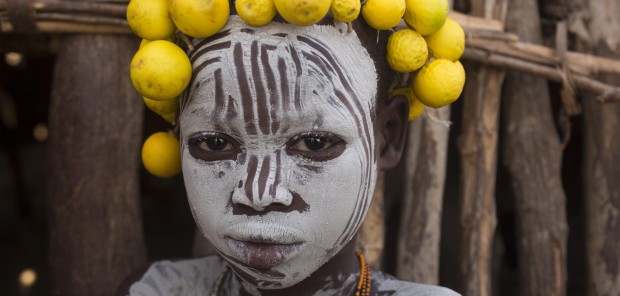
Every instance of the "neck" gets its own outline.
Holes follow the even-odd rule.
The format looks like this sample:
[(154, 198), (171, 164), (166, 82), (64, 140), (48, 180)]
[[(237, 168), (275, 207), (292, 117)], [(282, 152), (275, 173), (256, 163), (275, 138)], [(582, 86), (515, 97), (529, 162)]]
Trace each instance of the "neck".
[[(281, 289), (245, 289), (246, 284), (240, 285), (240, 295), (264, 296), (281, 295), (296, 295), (300, 296), (305, 295), (353, 295), (360, 272), (360, 264), (355, 252), (356, 242), (357, 240), (355, 236), (344, 248), (329, 261), (318, 269), (307, 278), (293, 286)], [(235, 280), (242, 281), (242, 280), (235, 276)]]

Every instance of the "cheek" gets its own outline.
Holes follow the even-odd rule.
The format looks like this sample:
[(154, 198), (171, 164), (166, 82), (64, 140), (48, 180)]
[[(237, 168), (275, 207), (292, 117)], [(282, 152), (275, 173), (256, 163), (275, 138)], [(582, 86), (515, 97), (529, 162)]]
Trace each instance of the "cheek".
[(232, 190), (239, 179), (238, 175), (233, 165), (233, 161), (225, 161), (209, 164), (198, 162), (189, 155), (189, 153), (184, 153), (183, 160), (183, 175), (189, 202), (192, 212), (197, 223), (203, 230), (210, 225), (229, 210), (227, 207)]
[[(315, 170), (300, 170), (295, 176), (290, 188), (302, 196), (310, 206), (310, 210), (307, 214), (311, 217), (312, 221), (308, 221), (309, 225), (315, 225), (315, 228), (320, 229), (326, 225), (330, 226), (330, 231), (320, 231), (324, 236), (333, 233), (339, 236), (348, 226), (349, 222), (356, 213), (365, 211), (363, 207), (364, 193), (368, 191), (371, 184), (370, 171), (371, 167), (364, 164), (362, 155), (355, 149), (347, 149), (341, 156), (336, 159), (326, 162)], [(337, 227), (339, 231), (332, 231)]]
[(350, 153), (345, 153), (337, 160), (333, 160), (323, 165), (317, 170), (310, 171), (304, 168), (296, 172), (294, 184), (290, 185), (297, 191), (304, 191), (303, 197), (311, 201), (313, 205), (341, 203), (347, 203), (347, 201), (340, 200), (337, 196), (342, 195), (352, 196), (357, 194), (358, 188), (361, 181), (360, 175), (362, 170), (359, 160)]

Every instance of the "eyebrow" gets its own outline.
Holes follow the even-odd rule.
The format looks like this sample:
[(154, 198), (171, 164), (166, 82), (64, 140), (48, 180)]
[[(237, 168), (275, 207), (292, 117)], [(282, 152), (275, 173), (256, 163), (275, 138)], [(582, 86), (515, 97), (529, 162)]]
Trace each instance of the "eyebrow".
[[(365, 111), (352, 85), (350, 74), (341, 69), (341, 64), (324, 43), (311, 36), (301, 34), (294, 37), (293, 42), (298, 42), (303, 48), (298, 49), (290, 43), (270, 59), (269, 52), (276, 49), (275, 45), (254, 40), (244, 49), (241, 40), (223, 40), (229, 33), (225, 33), (207, 42), (203, 41), (198, 44), (202, 46), (191, 58), (195, 63), (199, 62), (194, 71), (194, 76), (184, 99), (185, 107), (196, 98), (195, 93), (201, 86), (202, 80), (206, 78), (215, 80), (215, 109), (210, 113), (203, 111), (203, 115), (217, 121), (220, 126), (228, 125), (233, 118), (241, 117), (246, 123), (245, 129), (250, 134), (275, 134), (281, 127), (281, 117), (292, 109), (299, 111), (302, 107), (299, 79), (303, 72), (310, 71), (315, 75), (322, 76), (333, 82), (338, 81), (339, 87), (332, 85), (334, 97), (326, 98), (330, 104), (342, 105), (355, 119), (359, 134), (369, 137), (368, 119), (364, 115)], [(241, 110), (234, 110), (233, 99), (227, 91), (222, 88), (222, 63), (224, 59), (222, 55), (206, 57), (206, 53), (219, 51), (225, 48), (231, 49), (239, 57), (252, 56), (249, 60), (235, 58), (228, 66), (233, 68), (240, 91), (245, 96), (250, 96), (252, 81), (257, 102), (251, 103), (241, 98)], [(216, 68), (212, 74), (205, 76), (203, 70), (209, 66)], [(292, 74), (297, 83), (293, 86), (288, 83), (288, 74)], [(300, 58), (304, 59), (309, 67), (305, 71)], [(369, 150), (370, 143), (364, 139), (364, 147)], [(290, 58), (290, 64), (286, 62), (282, 54)], [(271, 90), (271, 85), (280, 90)], [(258, 113), (258, 122), (255, 122), (256, 113)], [(252, 76), (253, 80), (248, 79), (248, 75)], [(276, 108), (284, 112), (278, 113)], [(204, 56), (204, 61), (198, 61)]]
[[(228, 130), (231, 128), (225, 128), (226, 126), (230, 127), (231, 125), (226, 117), (218, 116), (213, 116), (213, 112), (209, 112), (207, 108), (203, 105), (199, 105), (187, 110), (187, 112), (199, 122), (198, 125), (202, 129), (206, 126), (211, 127), (216, 130)], [(219, 114), (224, 114), (223, 112)]]

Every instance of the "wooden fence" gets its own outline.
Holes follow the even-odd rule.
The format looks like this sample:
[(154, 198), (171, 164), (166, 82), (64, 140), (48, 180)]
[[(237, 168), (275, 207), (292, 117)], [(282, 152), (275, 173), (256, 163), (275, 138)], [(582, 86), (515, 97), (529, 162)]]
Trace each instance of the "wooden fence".
[[(434, 284), (447, 284), (464, 295), (508, 295), (497, 276), (502, 249), (508, 248), (505, 233), (498, 230), (498, 204), (508, 204), (513, 217), (517, 270), (513, 295), (571, 295), (568, 244), (570, 232), (566, 211), (567, 194), (578, 196), (584, 207), (586, 248), (580, 256), (586, 257), (587, 269), (581, 273), (589, 295), (620, 296), (620, 104), (620, 3), (615, 0), (463, 0), (453, 3), (454, 9), (468, 13), (450, 13), (466, 30), (467, 46), (464, 57), (468, 81), (461, 100), (456, 106), (427, 111), (424, 117), (411, 123), (406, 154), (397, 170), (381, 174), (372, 209), (361, 231), (360, 246), (375, 267), (392, 259), (392, 269), (401, 279)], [(27, 54), (42, 50), (57, 53), (50, 107), (49, 226), (51, 236), (49, 254), (54, 295), (110, 295), (125, 276), (146, 262), (139, 198), (137, 155), (142, 137), (141, 102), (124, 73), (137, 45), (124, 19), (127, 1), (0, 0), (0, 45), (3, 53), (17, 51)], [(582, 148), (582, 157), (567, 161), (563, 152), (569, 143)], [(579, 187), (567, 184), (562, 172), (579, 169)], [(567, 192), (567, 188), (581, 188), (581, 192)], [(573, 137), (575, 128), (581, 136)]]

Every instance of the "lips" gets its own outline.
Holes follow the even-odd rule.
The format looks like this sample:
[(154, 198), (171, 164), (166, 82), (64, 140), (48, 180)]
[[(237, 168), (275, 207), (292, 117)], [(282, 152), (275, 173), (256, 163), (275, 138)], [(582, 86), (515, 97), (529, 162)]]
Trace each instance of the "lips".
[(302, 243), (288, 244), (282, 244), (260, 243), (234, 240), (229, 238), (227, 241), (230, 248), (236, 256), (235, 257), (248, 266), (261, 270), (269, 269), (281, 264), (298, 254), (301, 248)]
[(232, 226), (225, 231), (225, 238), (233, 256), (242, 263), (250, 267), (261, 270), (270, 269), (287, 261), (296, 256), (301, 250), (304, 242), (299, 231), (278, 224), (250, 222), (252, 223), (243, 223)]

